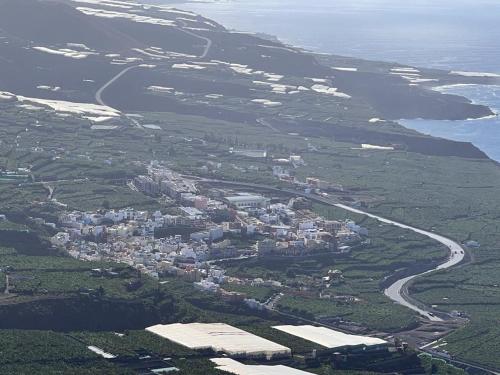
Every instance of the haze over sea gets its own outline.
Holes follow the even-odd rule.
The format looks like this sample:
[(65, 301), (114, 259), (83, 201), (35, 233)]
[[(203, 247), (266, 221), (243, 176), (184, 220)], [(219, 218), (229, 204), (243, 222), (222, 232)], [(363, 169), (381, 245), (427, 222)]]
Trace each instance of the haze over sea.
[[(316, 51), (376, 60), (392, 61), (418, 66), (454, 70), (500, 73), (500, 0), (415, 0), (404, 2), (396, 0), (224, 0), (219, 2), (173, 4), (177, 7), (192, 10), (217, 21), (227, 27), (242, 31), (261, 32), (277, 36), (284, 42)], [(451, 139), (471, 142), (483, 150), (492, 158), (500, 161), (500, 117), (470, 121), (436, 121), (410, 120), (400, 121), (403, 125), (421, 132)], [(445, 92), (463, 95), (478, 103), (489, 105), (495, 111), (500, 111), (500, 87), (465, 86), (446, 89)]]

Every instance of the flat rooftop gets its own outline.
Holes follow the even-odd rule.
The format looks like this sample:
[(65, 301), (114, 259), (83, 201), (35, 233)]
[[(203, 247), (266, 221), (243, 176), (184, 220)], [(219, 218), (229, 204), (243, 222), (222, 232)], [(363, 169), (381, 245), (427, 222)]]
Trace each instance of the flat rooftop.
[(377, 338), (366, 336), (351, 335), (323, 327), (318, 327), (309, 325), (297, 326), (286, 325), (284, 326), (275, 326), (273, 328), (289, 334), (323, 346), (330, 349), (336, 348), (365, 345), (366, 346), (374, 346), (387, 344), (387, 341)]
[(275, 357), (288, 357), (292, 354), (289, 348), (223, 323), (206, 324), (202, 323), (183, 324), (177, 323), (168, 325), (157, 325), (146, 328), (146, 330), (161, 337), (194, 350), (203, 350), (210, 349), (216, 352), (223, 352), (230, 356), (239, 357), (264, 357), (268, 359)]
[(226, 200), (232, 202), (244, 202), (250, 200), (260, 200), (265, 201), (270, 199), (260, 195), (242, 194), (243, 195), (238, 195), (225, 197)]
[(239, 375), (311, 375), (311, 373), (295, 369), (287, 366), (279, 365), (274, 366), (254, 365), (246, 365), (229, 358), (215, 358), (210, 360), (217, 365), (217, 369), (234, 374)]
[(193, 207), (180, 207), (181, 210), (189, 216), (199, 216), (203, 215), (203, 212)]

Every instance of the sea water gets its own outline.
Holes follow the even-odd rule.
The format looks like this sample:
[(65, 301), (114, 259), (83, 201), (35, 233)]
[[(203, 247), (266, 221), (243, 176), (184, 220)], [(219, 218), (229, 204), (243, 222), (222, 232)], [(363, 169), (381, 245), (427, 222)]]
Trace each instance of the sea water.
[[(487, 118), (462, 121), (453, 121), (423, 120), (419, 119), (413, 120), (400, 120), (399, 122), (406, 127), (416, 130), (422, 133), (453, 140), (471, 142), (483, 151), (491, 158), (500, 162), (500, 116), (487, 117)], [(440, 92), (459, 95), (470, 98), (473, 102), (487, 105), (496, 113), (500, 113), (500, 86), (465, 85), (437, 88)]]
[[(284, 42), (316, 51), (376, 60), (390, 61), (425, 67), (466, 71), (500, 73), (500, 0), (312, 0), (223, 0), (213, 2), (206, 0), (200, 3), (178, 4), (177, 7), (192, 10), (217, 21), (227, 27), (242, 31), (261, 32), (277, 36)], [(500, 161), (500, 118), (469, 121), (447, 121), (405, 120), (401, 124), (424, 133), (455, 140), (472, 142), (492, 158)], [(477, 103), (488, 105), (494, 110), (500, 110), (500, 87), (476, 86), (442, 88), (443, 92), (463, 95)]]

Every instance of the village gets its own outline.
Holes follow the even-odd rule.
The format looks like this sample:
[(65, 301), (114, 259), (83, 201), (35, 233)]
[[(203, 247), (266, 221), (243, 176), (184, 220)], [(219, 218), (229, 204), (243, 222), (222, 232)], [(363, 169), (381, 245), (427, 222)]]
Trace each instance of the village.
[[(53, 245), (65, 249), (73, 258), (89, 261), (102, 261), (126, 264), (154, 278), (175, 277), (194, 283), (196, 288), (206, 292), (223, 294), (226, 299), (243, 301), (246, 296), (235, 292), (227, 292), (220, 286), (229, 283), (281, 287), (281, 281), (228, 277), (218, 261), (256, 257), (274, 259), (284, 257), (303, 258), (326, 254), (336, 257), (348, 256), (352, 247), (368, 242), (368, 230), (351, 221), (338, 221), (326, 220), (312, 211), (310, 202), (304, 198), (269, 198), (259, 194), (216, 188), (210, 188), (202, 193), (195, 180), (180, 175), (167, 168), (152, 163), (148, 169), (148, 175), (138, 177), (131, 181), (132, 187), (147, 194), (162, 197), (173, 203), (168, 213), (159, 211), (149, 212), (130, 208), (101, 210), (89, 212), (66, 212), (59, 217), (60, 232), (51, 238)], [(319, 292), (342, 279), (342, 271), (330, 270), (320, 282)], [(98, 275), (111, 271), (96, 269), (94, 273)]]

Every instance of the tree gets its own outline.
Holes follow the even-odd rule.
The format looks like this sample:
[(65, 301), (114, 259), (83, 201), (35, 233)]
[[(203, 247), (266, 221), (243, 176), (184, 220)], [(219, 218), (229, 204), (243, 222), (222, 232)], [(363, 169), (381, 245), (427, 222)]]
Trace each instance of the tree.
[(105, 289), (101, 286), (100, 286), (97, 291), (97, 296), (100, 298), (104, 296), (105, 294)]

